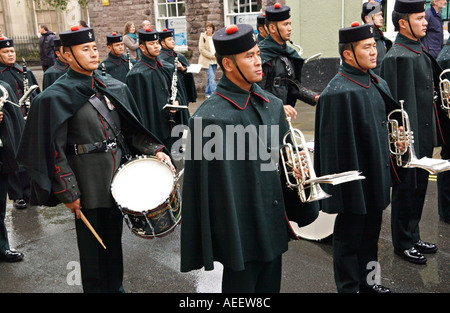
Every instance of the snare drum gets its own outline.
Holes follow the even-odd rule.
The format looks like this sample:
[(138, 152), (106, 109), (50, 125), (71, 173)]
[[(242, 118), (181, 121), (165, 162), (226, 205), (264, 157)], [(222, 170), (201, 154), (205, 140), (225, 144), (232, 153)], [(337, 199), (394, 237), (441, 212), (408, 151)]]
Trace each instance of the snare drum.
[(171, 166), (164, 162), (159, 161), (156, 157), (148, 156), (141, 156), (127, 162), (120, 167), (114, 176), (111, 186), (112, 195), (123, 214), (126, 224), (134, 234), (140, 237), (149, 239), (162, 237), (172, 232), (181, 220), (181, 198), (175, 173)]

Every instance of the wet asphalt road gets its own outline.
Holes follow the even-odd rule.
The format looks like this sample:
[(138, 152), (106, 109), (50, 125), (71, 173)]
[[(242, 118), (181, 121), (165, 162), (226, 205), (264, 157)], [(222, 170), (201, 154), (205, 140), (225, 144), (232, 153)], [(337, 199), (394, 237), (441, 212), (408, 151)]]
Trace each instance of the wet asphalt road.
[[(30, 207), (24, 210), (14, 209), (9, 201), (7, 209), (6, 223), (9, 233), (10, 245), (25, 254), (24, 260), (17, 263), (0, 262), (0, 293), (81, 293), (83, 288), (73, 277), (78, 265), (78, 255), (73, 215), (62, 205), (55, 207)], [(154, 240), (144, 239), (136, 236), (124, 225), (123, 241), (124, 261), (124, 287), (127, 293), (220, 293), (221, 277), (221, 265), (217, 264), (215, 271), (206, 272), (202, 270), (185, 273), (179, 272), (180, 236), (180, 226), (168, 236)], [(379, 258), (381, 273), (381, 283), (392, 289), (396, 293), (450, 293), (450, 226), (439, 219), (437, 212), (437, 195), (436, 182), (430, 179), (421, 225), (422, 240), (437, 243), (439, 251), (432, 255), (427, 255), (428, 261), (426, 265), (415, 265), (402, 260), (393, 253), (390, 229), (390, 206), (384, 211), (382, 228), (379, 243)], [(284, 254), (281, 293), (336, 293), (333, 276), (331, 239), (328, 238), (322, 241), (304, 240), (290, 242), (289, 251)], [(302, 119), (298, 118), (294, 126), (303, 130), (308, 140), (312, 139), (314, 126), (314, 108), (300, 102), (296, 108)], [(40, 82), (39, 69), (33, 69)], [(322, 228), (331, 228), (331, 224)], [(196, 106), (192, 106), (191, 110), (195, 110)]]

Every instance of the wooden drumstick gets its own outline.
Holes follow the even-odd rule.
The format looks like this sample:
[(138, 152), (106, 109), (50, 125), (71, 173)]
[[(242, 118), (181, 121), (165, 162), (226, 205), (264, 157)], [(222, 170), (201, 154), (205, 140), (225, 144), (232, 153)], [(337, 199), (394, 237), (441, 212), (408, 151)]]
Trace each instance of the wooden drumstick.
[(103, 247), (105, 250), (106, 248), (104, 244), (103, 244), (102, 240), (91, 225), (84, 215), (80, 210), (81, 219), (93, 234), (99, 242)]

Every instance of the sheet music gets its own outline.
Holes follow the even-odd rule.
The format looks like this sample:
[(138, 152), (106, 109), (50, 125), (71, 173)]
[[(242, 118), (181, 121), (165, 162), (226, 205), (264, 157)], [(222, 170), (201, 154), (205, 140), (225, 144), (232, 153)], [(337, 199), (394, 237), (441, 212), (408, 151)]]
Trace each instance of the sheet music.
[(193, 73), (198, 74), (201, 70), (202, 69), (202, 65), (200, 64), (190, 64), (187, 69), (187, 73)]

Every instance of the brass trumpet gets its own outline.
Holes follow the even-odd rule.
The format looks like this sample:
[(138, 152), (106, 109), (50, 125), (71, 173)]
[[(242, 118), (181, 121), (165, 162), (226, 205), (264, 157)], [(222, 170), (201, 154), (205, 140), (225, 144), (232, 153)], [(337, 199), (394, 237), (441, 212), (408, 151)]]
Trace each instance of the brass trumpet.
[[(314, 170), (312, 161), (307, 148), (306, 141), (303, 134), (300, 130), (293, 128), (290, 117), (286, 118), (289, 126), (289, 130), (283, 138), (283, 143), (280, 148), (280, 153), (287, 186), (292, 189), (297, 188), (298, 194), (302, 202), (310, 202), (324, 199), (332, 197), (320, 187), (319, 183), (328, 183), (334, 185), (350, 181), (364, 179), (364, 176), (360, 176), (360, 172), (355, 171), (351, 171), (338, 174), (334, 174), (317, 177)], [(294, 168), (299, 168), (301, 172), (301, 177), (299, 178), (294, 171)], [(309, 197), (306, 196), (306, 189), (310, 189)], [(301, 150), (305, 151), (304, 156), (300, 152)], [(295, 181), (290, 178), (293, 177)]]
[(439, 86), (441, 98), (441, 108), (445, 111), (447, 112), (447, 115), (450, 119), (450, 82), (447, 78), (443, 79), (444, 74), (450, 72), (450, 69), (445, 69), (440, 75), (440, 82)]

